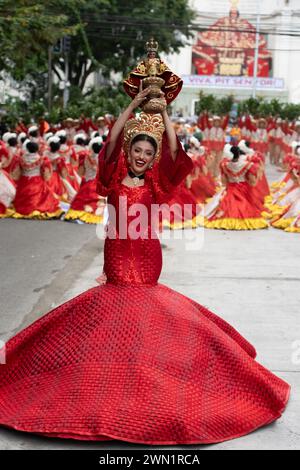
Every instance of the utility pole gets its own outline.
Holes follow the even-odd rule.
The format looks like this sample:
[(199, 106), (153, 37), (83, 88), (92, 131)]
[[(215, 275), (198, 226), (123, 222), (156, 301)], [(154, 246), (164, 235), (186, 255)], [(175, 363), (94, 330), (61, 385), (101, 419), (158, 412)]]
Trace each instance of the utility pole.
[(52, 105), (52, 81), (53, 83), (52, 76), (52, 46), (49, 46), (48, 49), (48, 113), (51, 113)]
[(65, 67), (64, 87), (63, 96), (63, 108), (66, 109), (69, 99), (69, 85), (70, 87), (69, 78), (69, 54), (71, 47), (71, 40), (70, 36), (65, 36), (63, 39), (63, 48)]
[(260, 23), (260, 0), (257, 0), (257, 9), (256, 30), (255, 51), (254, 59), (253, 78), (253, 88), (252, 97), (256, 99), (257, 75), (258, 69), (259, 49), (259, 43)]
[(63, 108), (65, 109), (67, 106), (69, 99), (69, 62), (68, 55), (66, 52), (64, 57), (65, 65), (65, 74), (64, 81), (63, 100)]

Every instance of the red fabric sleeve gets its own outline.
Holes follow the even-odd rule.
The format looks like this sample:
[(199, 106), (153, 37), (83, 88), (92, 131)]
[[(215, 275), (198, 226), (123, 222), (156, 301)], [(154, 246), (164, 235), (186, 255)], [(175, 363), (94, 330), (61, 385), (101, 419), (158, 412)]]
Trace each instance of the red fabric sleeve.
[(47, 157), (43, 157), (42, 160), (41, 168), (42, 172), (44, 172), (46, 168), (47, 169), (51, 170), (52, 169), (52, 165), (50, 159)]
[(219, 166), (220, 171), (221, 173), (226, 175), (226, 167), (227, 165), (231, 160), (227, 158), (223, 158), (220, 163)]
[(260, 155), (254, 154), (250, 157), (250, 161), (254, 163), (255, 164), (260, 164), (262, 160), (261, 159), (259, 156)]
[(199, 157), (198, 157), (197, 161), (199, 165), (200, 168), (202, 169), (206, 164), (206, 159), (204, 155), (203, 155)]
[(159, 161), (159, 171), (160, 179), (162, 183), (168, 185), (168, 182), (172, 186), (177, 186), (185, 179), (188, 174), (192, 172), (193, 168), (193, 161), (186, 153), (183, 149), (179, 140), (177, 136), (178, 152), (175, 161), (173, 159), (171, 155), (167, 138), (166, 132), (164, 132), (162, 140), (162, 152), (161, 157)]
[(91, 120), (90, 121), (90, 129), (91, 127), (94, 131), (98, 131), (98, 128), (96, 124)]
[(228, 114), (223, 118), (222, 125), (223, 126), (221, 126), (224, 131), (225, 131), (228, 125), (229, 121), (229, 114)]
[(75, 155), (75, 159), (73, 155), (72, 156), (73, 160), (77, 161), (79, 167), (84, 165), (85, 158), (87, 157), (88, 153), (87, 151), (83, 150), (77, 154), (74, 151)]
[(97, 184), (97, 193), (103, 196), (107, 196), (112, 186), (113, 182), (113, 178), (119, 172), (117, 167), (120, 167), (120, 156), (122, 152), (123, 133), (120, 134), (118, 138), (114, 149), (109, 158), (108, 159), (106, 155), (107, 147), (110, 141), (110, 133), (109, 133), (105, 142), (105, 143), (99, 153), (98, 160), (98, 169), (96, 178)]
[(67, 169), (66, 163), (64, 158), (62, 157), (61, 157), (57, 159), (57, 169), (59, 173), (61, 173), (63, 169)]
[(0, 141), (0, 162), (2, 158), (2, 157), (7, 158), (8, 158), (9, 154), (9, 153), (6, 146), (4, 142)]
[(255, 163), (253, 163), (248, 170), (246, 174), (246, 176), (249, 174), (251, 174), (255, 176), (257, 176), (258, 170), (259, 172), (259, 166), (260, 168), (259, 164)]

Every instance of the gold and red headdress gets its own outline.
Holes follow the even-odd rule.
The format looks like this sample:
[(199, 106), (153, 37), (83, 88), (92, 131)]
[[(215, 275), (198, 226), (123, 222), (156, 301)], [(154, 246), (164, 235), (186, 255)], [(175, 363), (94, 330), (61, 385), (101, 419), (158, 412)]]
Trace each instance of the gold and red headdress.
[(148, 114), (142, 112), (138, 117), (128, 120), (125, 125), (124, 130), (124, 141), (123, 148), (126, 155), (129, 155), (132, 140), (139, 134), (145, 134), (153, 138), (157, 144), (157, 150), (155, 160), (159, 160), (161, 152), (161, 148), (162, 136), (165, 129), (162, 117), (160, 114)]

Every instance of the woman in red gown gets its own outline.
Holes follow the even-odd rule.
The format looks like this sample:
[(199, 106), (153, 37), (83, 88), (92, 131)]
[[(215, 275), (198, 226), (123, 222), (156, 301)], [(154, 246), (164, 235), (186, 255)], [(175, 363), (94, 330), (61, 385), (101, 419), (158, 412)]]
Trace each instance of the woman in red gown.
[(265, 170), (265, 158), (263, 154), (258, 151), (253, 150), (249, 141), (243, 140), (239, 142), (238, 146), (242, 153), (242, 154), (246, 155), (248, 161), (253, 162), (252, 169), (252, 173), (256, 173), (256, 185), (248, 185), (251, 196), (253, 203), (265, 217), (270, 218), (272, 213), (268, 213), (268, 209), (267, 206), (271, 201), (270, 191), (268, 182), (266, 177)]
[[(0, 160), (0, 219), (3, 218), (10, 217), (13, 212), (10, 208), (11, 204), (15, 197), (16, 191), (16, 187), (15, 183), (6, 171), (2, 169), (2, 163)], [(1, 147), (0, 152), (1, 154)]]
[(64, 182), (64, 178), (67, 174), (67, 170), (64, 159), (59, 152), (61, 144), (60, 143), (60, 138), (57, 136), (53, 136), (48, 139), (48, 144), (49, 148), (45, 151), (43, 156), (46, 163), (45, 164), (49, 171), (46, 180), (47, 184), (51, 191), (57, 199), (64, 201), (68, 201), (68, 188)]
[(16, 180), (17, 174), (16, 176), (17, 171), (16, 171), (19, 164), (19, 160), (21, 152), (17, 147), (13, 145), (9, 145), (9, 141), (12, 142), (16, 138), (11, 136), (16, 134), (6, 133), (3, 137), (7, 136), (3, 142), (0, 141), (0, 162), (2, 163), (2, 167), (9, 175), (12, 179)]
[(105, 205), (105, 199), (100, 197), (96, 190), (97, 186), (97, 182), (96, 178), (97, 174), (98, 159), (98, 155), (102, 147), (103, 143), (102, 137), (96, 137), (89, 142), (89, 152), (86, 149), (79, 161), (79, 170), (82, 177), (81, 184), (78, 192), (72, 202), (70, 208), (66, 214), (64, 220), (79, 220), (86, 223), (95, 224), (100, 224), (103, 220), (103, 213)]
[(204, 227), (212, 229), (239, 230), (250, 230), (267, 228), (268, 224), (262, 215), (263, 211), (263, 205), (258, 196), (252, 190), (252, 186), (257, 185), (258, 175), (258, 168), (253, 162), (249, 161), (246, 155), (242, 155), (241, 150), (236, 146), (232, 146), (230, 149), (232, 156), (231, 160), (224, 158), (221, 163), (221, 171), (222, 179), (225, 189), (214, 197), (204, 208)]
[[(107, 278), (106, 284), (94, 287), (56, 308), (11, 338), (6, 345), (6, 364), (0, 366), (0, 424), (11, 428), (54, 437), (105, 441), (114, 439), (150, 445), (212, 443), (239, 437), (275, 420), (281, 415), (288, 401), (291, 386), (255, 361), (256, 351), (232, 326), (200, 304), (158, 282), (162, 266), (162, 254), (160, 244), (151, 223), (151, 205), (160, 201), (182, 181), (192, 169), (192, 162), (181, 147), (166, 111), (162, 111), (165, 133), (157, 115), (128, 120), (131, 114), (148, 93), (148, 88), (138, 94), (116, 122), (99, 157), (99, 193), (108, 197), (110, 215), (104, 249), (104, 265)], [(144, 224), (137, 224), (135, 214), (144, 211)]]
[(18, 179), (16, 195), (13, 203), (15, 211), (12, 216), (13, 218), (43, 219), (58, 218), (62, 213), (58, 201), (48, 186), (42, 174), (41, 168), (43, 163), (42, 158), (38, 152), (39, 148), (37, 143), (26, 139), (23, 145), (24, 153), (20, 158), (18, 171), (21, 177)]
[(208, 169), (211, 165), (211, 161), (214, 157), (206, 147), (199, 145), (200, 146), (192, 147), (188, 150), (188, 155), (192, 158), (194, 166), (193, 172), (187, 177), (187, 184), (191, 192), (196, 199), (198, 203), (204, 203), (208, 199), (212, 197), (216, 193), (217, 189), (217, 185), (212, 175)]

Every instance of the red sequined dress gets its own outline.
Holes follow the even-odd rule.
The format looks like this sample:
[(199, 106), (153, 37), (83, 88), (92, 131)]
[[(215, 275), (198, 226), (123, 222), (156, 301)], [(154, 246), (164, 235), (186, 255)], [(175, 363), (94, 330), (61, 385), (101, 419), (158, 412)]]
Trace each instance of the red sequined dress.
[[(104, 259), (107, 283), (90, 289), (54, 309), (11, 338), (6, 345), (6, 364), (0, 365), (0, 424), (11, 428), (55, 437), (105, 441), (114, 439), (147, 445), (213, 443), (241, 436), (277, 419), (285, 408), (291, 387), (257, 362), (255, 349), (232, 326), (200, 304), (158, 282), (163, 262), (159, 238), (122, 238), (122, 230), (130, 232), (130, 226), (134, 219), (130, 213), (127, 224), (113, 222), (112, 211), (114, 206), (117, 215), (125, 216), (126, 207), (141, 203), (148, 209), (181, 181), (191, 169), (191, 160), (180, 147), (175, 164), (168, 151), (164, 137), (162, 157), (146, 174), (144, 186), (128, 187), (121, 183), (127, 165), (118, 146), (108, 162), (105, 158), (105, 146), (99, 157), (99, 193), (107, 195), (110, 206), (110, 225), (117, 237), (105, 239)], [(153, 232), (147, 225), (142, 234)]]

